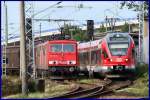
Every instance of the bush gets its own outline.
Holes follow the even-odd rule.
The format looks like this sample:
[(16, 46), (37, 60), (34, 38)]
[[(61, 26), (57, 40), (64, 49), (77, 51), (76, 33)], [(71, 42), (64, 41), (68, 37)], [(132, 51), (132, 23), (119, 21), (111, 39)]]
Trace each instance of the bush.
[(2, 96), (10, 95), (11, 94), (20, 93), (21, 91), (21, 80), (20, 79), (16, 77), (12, 77), (8, 76), (7, 77), (3, 76), (2, 79)]
[(139, 96), (148, 97), (148, 92), (149, 88), (148, 79), (149, 81), (148, 77), (149, 73), (148, 75), (148, 65), (144, 64), (139, 65), (141, 64), (139, 64), (136, 69), (136, 80), (135, 80), (133, 85), (128, 88), (121, 90), (129, 93), (131, 93), (135, 94)]
[(29, 92), (36, 92), (36, 82), (33, 80), (29, 80), (28, 83), (28, 88)]
[[(6, 76), (8, 77), (3, 76), (2, 79), (2, 96), (5, 96), (18, 93), (21, 93), (22, 87), (21, 79), (17, 77)], [(30, 80), (32, 79), (28, 80), (28, 92), (36, 92), (37, 91), (36, 87), (37, 89), (37, 85), (35, 80)]]
[(136, 68), (136, 78), (143, 77), (145, 76), (143, 75), (147, 73), (148, 75), (148, 65), (146, 64), (138, 64)]

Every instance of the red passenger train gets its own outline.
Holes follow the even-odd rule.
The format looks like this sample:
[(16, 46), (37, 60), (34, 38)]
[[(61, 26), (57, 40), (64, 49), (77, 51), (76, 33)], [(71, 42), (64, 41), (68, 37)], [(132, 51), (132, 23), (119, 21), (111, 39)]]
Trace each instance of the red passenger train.
[(78, 71), (78, 65), (77, 48), (77, 42), (73, 40), (52, 40), (44, 43), (40, 44), (35, 47), (35, 58), (36, 56), (35, 65), (37, 66), (38, 74), (44, 72), (44, 74), (47, 73), (53, 75), (59, 75), (57, 76), (65, 75), (69, 75), (73, 74), (77, 75)]
[(108, 77), (122, 77), (127, 76), (134, 75), (135, 69), (135, 47), (134, 42), (130, 35), (127, 33), (109, 33), (102, 39), (84, 43), (79, 43), (78, 46), (79, 56), (80, 70), (84, 72), (94, 72), (94, 74), (97, 74)]

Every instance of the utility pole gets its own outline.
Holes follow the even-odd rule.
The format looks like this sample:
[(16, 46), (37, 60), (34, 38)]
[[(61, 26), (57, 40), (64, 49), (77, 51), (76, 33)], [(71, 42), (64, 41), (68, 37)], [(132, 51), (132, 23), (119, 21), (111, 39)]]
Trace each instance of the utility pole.
[(5, 9), (5, 28), (6, 36), (5, 34), (6, 45), (7, 47), (8, 41), (8, 18), (7, 9), (7, 5), (4, 1)]
[(6, 55), (7, 51), (6, 53), (7, 50), (6, 50), (8, 42), (8, 22), (7, 9), (7, 5), (4, 0), (5, 14), (5, 44), (3, 46), (3, 51), (2, 49), (3, 53), (3, 57), (2, 60), (3, 58), (2, 71), (2, 75), (6, 76), (7, 68), (7, 53)]
[(144, 48), (140, 47), (144, 44), (141, 43), (143, 39), (142, 40), (144, 31), (143, 29), (144, 25), (144, 5), (143, 7), (144, 3), (144, 2), (139, 1), (139, 10), (140, 8), (139, 13), (139, 62), (142, 62), (143, 60), (143, 53), (142, 49)]
[(20, 4), (20, 32), (21, 36), (20, 43), (20, 55), (21, 61), (20, 59), (21, 63), (21, 66), (19, 67), (22, 67), (22, 93), (23, 95), (27, 95), (27, 79), (25, 78), (27, 78), (26, 74), (27, 70), (26, 67), (26, 63), (25, 50), (26, 50), (25, 45), (25, 20), (24, 5), (24, 1), (21, 1)]

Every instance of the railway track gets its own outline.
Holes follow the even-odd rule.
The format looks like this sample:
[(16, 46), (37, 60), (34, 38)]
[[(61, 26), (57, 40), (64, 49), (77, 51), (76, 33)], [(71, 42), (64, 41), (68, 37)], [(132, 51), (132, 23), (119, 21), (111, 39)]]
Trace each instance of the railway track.
[(91, 88), (88, 89), (84, 89), (82, 85), (84, 84), (78, 84), (75, 89), (67, 93), (57, 96), (52, 97), (49, 99), (56, 98), (80, 98), (89, 97), (95, 94), (99, 93), (103, 91), (104, 87), (112, 83), (112, 81), (110, 80), (106, 80), (108, 81), (103, 82), (103, 85), (89, 84), (87, 85), (91, 85)]
[(111, 93), (122, 88), (124, 88), (130, 85), (131, 85), (132, 82), (128, 80), (126, 81), (119, 82), (115, 82), (113, 83), (112, 81), (112, 84), (108, 86), (104, 86), (104, 89), (103, 90), (92, 95), (88, 95), (81, 98), (100, 98), (100, 97), (109, 93)]
[(129, 86), (132, 82), (128, 80), (126, 81), (114, 81), (108, 80), (104, 82), (103, 81), (103, 85), (97, 85), (94, 87), (88, 89), (84, 89), (81, 85), (82, 84), (78, 84), (75, 89), (67, 93), (60, 95), (52, 97), (49, 99), (56, 98), (100, 98), (102, 96), (106, 95), (106, 94), (114, 92), (116, 90)]

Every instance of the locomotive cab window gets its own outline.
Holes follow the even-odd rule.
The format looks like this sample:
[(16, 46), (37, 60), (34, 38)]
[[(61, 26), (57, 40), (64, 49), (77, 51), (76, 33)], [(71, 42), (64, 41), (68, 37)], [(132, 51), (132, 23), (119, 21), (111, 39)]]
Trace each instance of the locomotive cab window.
[(63, 52), (74, 52), (74, 45), (72, 44), (64, 44), (63, 47)]
[(112, 44), (114, 43), (110, 44), (109, 43), (109, 48), (112, 55), (117, 56), (122, 55), (126, 55), (128, 47), (128, 43), (120, 44), (116, 44), (118, 43), (114, 44), (116, 43)]
[(51, 47), (51, 52), (62, 52), (62, 45), (60, 44), (53, 44), (49, 47)]

